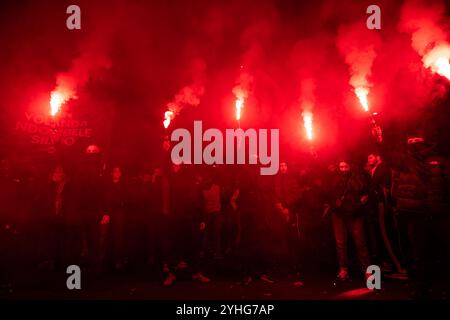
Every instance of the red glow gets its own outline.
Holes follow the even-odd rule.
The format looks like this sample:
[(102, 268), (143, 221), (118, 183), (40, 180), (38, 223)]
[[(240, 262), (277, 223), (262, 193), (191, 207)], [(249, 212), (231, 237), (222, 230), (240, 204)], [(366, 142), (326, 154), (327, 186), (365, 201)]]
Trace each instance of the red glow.
[(242, 98), (238, 98), (235, 103), (236, 113), (236, 120), (239, 121), (240, 121), (241, 117), (241, 111), (244, 105), (244, 99)]
[(169, 126), (171, 122), (171, 121), (174, 117), (174, 113), (171, 111), (167, 111), (164, 113), (164, 117), (165, 119), (163, 121), (164, 128), (167, 129)]
[(354, 91), (359, 100), (359, 101), (365, 112), (367, 112), (369, 111), (368, 98), (367, 98), (369, 91), (369, 89), (365, 87), (356, 87)]
[(58, 112), (60, 112), (61, 107), (68, 99), (69, 101), (69, 97), (65, 96), (62, 92), (55, 90), (53, 92), (52, 90), (50, 101), (50, 114), (51, 116), (55, 116)]
[(373, 292), (374, 291), (367, 288), (358, 288), (360, 289), (355, 289), (346, 291), (338, 295), (339, 298), (351, 298), (349, 299), (356, 298), (360, 298), (369, 294)]
[(313, 138), (313, 115), (311, 112), (307, 111), (306, 111), (302, 113), (306, 135), (308, 140), (312, 140)]
[(242, 114), (242, 110), (244, 106), (245, 102), (245, 98), (246, 98), (248, 94), (246, 90), (242, 87), (238, 85), (239, 86), (234, 87), (233, 90), (234, 95), (235, 93), (236, 100), (235, 104), (236, 116), (236, 120), (239, 121), (240, 121)]
[[(242, 114), (242, 109), (244, 108), (245, 102), (248, 96), (250, 83), (253, 81), (253, 77), (248, 74), (249, 73), (243, 72), (239, 75), (239, 79), (236, 86), (234, 87), (232, 91), (236, 98), (235, 105), (235, 110), (236, 114), (235, 115), (236, 119), (238, 122), (241, 120)], [(241, 66), (242, 70), (243, 66)]]
[(449, 61), (450, 57), (450, 46), (447, 42), (439, 45), (435, 47), (426, 54), (425, 54), (423, 58), (423, 62), (425, 67), (431, 69), (432, 73), (437, 73), (442, 76), (450, 80), (450, 65)]

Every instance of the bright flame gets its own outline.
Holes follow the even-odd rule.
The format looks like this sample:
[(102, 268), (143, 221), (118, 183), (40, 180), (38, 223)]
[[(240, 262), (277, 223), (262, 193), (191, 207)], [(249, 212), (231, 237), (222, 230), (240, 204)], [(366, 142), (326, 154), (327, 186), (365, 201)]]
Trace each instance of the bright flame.
[(238, 98), (235, 103), (236, 111), (236, 120), (239, 121), (241, 117), (241, 111), (244, 105), (244, 99), (242, 98)]
[(302, 113), (306, 135), (309, 141), (313, 139), (313, 114), (310, 112), (306, 111)]
[(354, 91), (360, 102), (364, 110), (364, 111), (368, 112), (369, 110), (368, 100), (367, 98), (369, 91), (369, 89), (365, 87), (356, 87)]
[(432, 72), (437, 73), (442, 76), (450, 80), (450, 65), (449, 61), (450, 57), (450, 44), (442, 44), (435, 47), (430, 51), (423, 57), (423, 62), (426, 68), (431, 68)]
[(450, 80), (450, 66), (449, 59), (442, 57), (438, 59), (437, 59), (435, 63), (435, 66), (437, 70), (436, 72), (441, 75), (445, 77)]
[(63, 93), (57, 91), (53, 91), (51, 92), (50, 103), (50, 112), (51, 116), (54, 116), (60, 111), (61, 107), (69, 98), (64, 95)]
[(164, 119), (163, 123), (164, 127), (166, 130), (169, 126), (171, 122), (171, 121), (174, 117), (174, 113), (171, 111), (166, 111), (164, 114), (165, 121)]

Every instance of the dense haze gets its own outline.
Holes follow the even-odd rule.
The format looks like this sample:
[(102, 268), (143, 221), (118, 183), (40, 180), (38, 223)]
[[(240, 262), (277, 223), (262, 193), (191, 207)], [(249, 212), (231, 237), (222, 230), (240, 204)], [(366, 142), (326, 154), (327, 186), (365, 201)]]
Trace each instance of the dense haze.
[(428, 42), (449, 41), (449, 7), (439, 1), (376, 1), (381, 8), (382, 30), (366, 29), (366, 8), (374, 1), (205, 1), (76, 1), (82, 12), (82, 30), (68, 31), (65, 26), (67, 6), (75, 3), (66, 1), (18, 1), (3, 2), (0, 9), (0, 105), (1, 109), (0, 156), (9, 156), (14, 152), (23, 152), (24, 144), (17, 145), (16, 122), (28, 111), (47, 113), (50, 92), (60, 85), (73, 90), (77, 98), (66, 105), (76, 115), (88, 118), (95, 132), (91, 142), (98, 142), (110, 156), (129, 163), (146, 161), (159, 148), (164, 132), (162, 122), (164, 113), (172, 102), (178, 113), (169, 128), (184, 127), (190, 128), (194, 119), (203, 120), (205, 127), (236, 128), (234, 102), (236, 93), (243, 86), (247, 95), (241, 123), (242, 128), (280, 128), (282, 156), (302, 155), (310, 149), (304, 136), (302, 112), (306, 110), (314, 113), (314, 135), (313, 146), (321, 155), (332, 156), (359, 149), (361, 157), (370, 148), (370, 124), (353, 91), (355, 85), (362, 84), (370, 89), (369, 102), (372, 111), (380, 112), (383, 126), (397, 139), (412, 128), (421, 128), (448, 152), (449, 81), (425, 68), (421, 59)]

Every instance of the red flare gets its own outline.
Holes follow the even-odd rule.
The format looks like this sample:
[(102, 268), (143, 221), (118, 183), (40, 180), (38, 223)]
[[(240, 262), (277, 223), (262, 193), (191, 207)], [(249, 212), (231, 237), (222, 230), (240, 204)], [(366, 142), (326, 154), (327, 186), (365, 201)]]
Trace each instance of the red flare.
[(369, 91), (369, 89), (365, 87), (356, 87), (354, 91), (359, 100), (362, 107), (363, 107), (364, 111), (368, 112), (369, 111), (368, 98), (367, 98)]
[(437, 73), (442, 76), (450, 80), (450, 65), (449, 61), (450, 57), (450, 44), (445, 43), (435, 47), (426, 54), (425, 54), (423, 58), (423, 62), (425, 67), (431, 69), (432, 73)]
[(244, 105), (244, 99), (242, 98), (238, 98), (235, 103), (236, 113), (236, 120), (239, 121), (240, 121), (241, 117), (241, 111)]
[(313, 138), (313, 115), (312, 113), (308, 111), (304, 111), (302, 114), (303, 118), (304, 126), (307, 139), (311, 141)]
[(51, 92), (50, 103), (50, 115), (55, 117), (57, 113), (60, 112), (61, 107), (70, 97), (57, 90), (55, 90)]
[(165, 119), (163, 121), (164, 128), (167, 129), (169, 126), (171, 122), (171, 121), (174, 117), (174, 113), (171, 111), (167, 111), (164, 113), (164, 117)]

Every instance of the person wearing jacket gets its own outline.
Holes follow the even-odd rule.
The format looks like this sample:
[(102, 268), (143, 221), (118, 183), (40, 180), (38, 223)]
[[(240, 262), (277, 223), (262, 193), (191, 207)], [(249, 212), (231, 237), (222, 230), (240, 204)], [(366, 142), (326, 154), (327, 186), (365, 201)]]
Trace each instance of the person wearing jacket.
[(440, 238), (439, 242), (443, 250), (443, 260), (448, 260), (449, 244), (449, 217), (448, 213), (450, 208), (449, 200), (450, 180), (448, 160), (433, 153), (433, 146), (429, 145), (421, 134), (412, 134), (407, 137), (406, 153), (393, 148), (384, 139), (381, 128), (377, 125), (372, 132), (378, 144), (380, 152), (394, 171), (392, 186), (392, 195), (395, 200), (395, 208), (398, 224), (404, 225), (402, 251), (409, 246), (412, 250), (409, 252), (410, 262), (406, 267), (415, 283), (415, 289), (412, 294), (414, 298), (424, 298), (428, 296), (431, 283), (430, 255), (434, 248), (430, 240), (432, 235)]
[(293, 272), (299, 274), (300, 270), (300, 266), (305, 258), (301, 253), (298, 205), (300, 196), (300, 191), (298, 182), (296, 177), (289, 169), (287, 161), (281, 161), (278, 174), (274, 176), (274, 198), (275, 212), (278, 217), (277, 221), (281, 221), (281, 229), (282, 235), (281, 239), (282, 243), (282, 250), (287, 248), (287, 253), (288, 263), (293, 266)]
[(41, 198), (42, 208), (42, 215), (44, 226), (42, 239), (44, 239), (42, 246), (46, 253), (46, 259), (45, 263), (50, 270), (61, 269), (64, 265), (69, 264), (77, 263), (77, 253), (80, 253), (79, 231), (76, 227), (75, 219), (72, 186), (63, 167), (58, 165), (53, 170), (50, 176), (50, 180), (43, 190)]
[(86, 259), (88, 267), (95, 271), (99, 271), (102, 257), (100, 251), (101, 235), (104, 200), (104, 178), (102, 174), (102, 164), (100, 150), (96, 145), (90, 145), (87, 148), (77, 173), (73, 178), (74, 196), (74, 202), (76, 206), (77, 216), (81, 219), (82, 231), (82, 257)]
[(144, 209), (146, 213), (146, 221), (148, 236), (148, 262), (152, 264), (157, 261), (162, 267), (162, 271), (164, 275), (164, 285), (171, 285), (176, 279), (173, 271), (170, 267), (170, 263), (173, 255), (173, 249), (171, 241), (171, 225), (169, 207), (170, 196), (169, 195), (169, 184), (167, 176), (161, 166), (156, 166), (151, 173), (144, 181)]
[(100, 246), (102, 259), (104, 259), (106, 255), (107, 245), (110, 239), (112, 246), (112, 256), (114, 263), (115, 269), (120, 270), (124, 268), (126, 262), (125, 257), (125, 228), (127, 209), (126, 207), (128, 199), (127, 189), (122, 177), (122, 169), (118, 166), (113, 166), (111, 173), (111, 177), (105, 186), (103, 216), (101, 222), (101, 242)]
[[(171, 217), (171, 239), (173, 255), (175, 264), (174, 271), (166, 280), (164, 284), (169, 285), (175, 281), (177, 276), (178, 271), (180, 275), (189, 274), (182, 271), (187, 269), (192, 275), (192, 279), (198, 281), (205, 283), (211, 281), (199, 271), (202, 268), (199, 257), (199, 247), (201, 231), (201, 214), (201, 208), (199, 208), (199, 187), (195, 182), (192, 175), (188, 173), (182, 164), (172, 164), (171, 170), (168, 181), (169, 185), (169, 214)], [(202, 224), (202, 228), (207, 227)]]
[(370, 264), (369, 259), (369, 254), (365, 238), (364, 226), (363, 207), (368, 202), (367, 187), (360, 174), (356, 170), (352, 168), (348, 161), (343, 160), (339, 162), (338, 169), (338, 174), (336, 177), (331, 190), (330, 208), (332, 212), (332, 222), (334, 231), (339, 267), (338, 279), (344, 281), (349, 278), (348, 247), (348, 233), (349, 233), (355, 245), (359, 262), (364, 274)]

